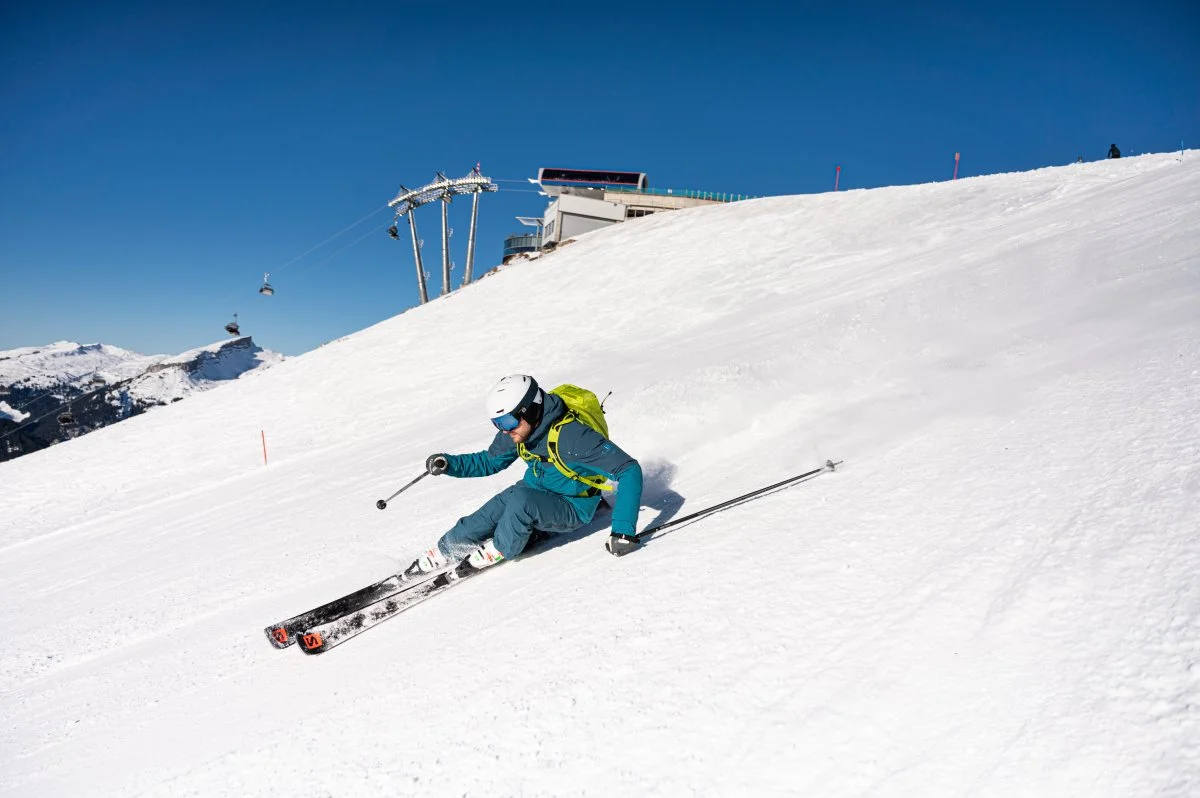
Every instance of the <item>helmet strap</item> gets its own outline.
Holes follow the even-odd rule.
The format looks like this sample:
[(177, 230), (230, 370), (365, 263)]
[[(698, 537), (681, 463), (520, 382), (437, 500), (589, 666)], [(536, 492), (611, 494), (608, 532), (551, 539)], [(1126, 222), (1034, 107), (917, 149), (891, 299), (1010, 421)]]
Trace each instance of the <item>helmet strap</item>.
[(524, 411), (521, 415), (521, 418), (528, 421), (532, 427), (536, 428), (542, 419), (544, 407), (543, 401), (534, 401)]

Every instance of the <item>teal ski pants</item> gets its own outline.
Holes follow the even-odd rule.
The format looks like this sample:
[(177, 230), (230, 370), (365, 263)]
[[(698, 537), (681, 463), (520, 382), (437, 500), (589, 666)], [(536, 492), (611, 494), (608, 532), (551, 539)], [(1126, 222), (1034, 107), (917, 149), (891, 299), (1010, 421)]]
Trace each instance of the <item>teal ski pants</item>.
[(438, 547), (442, 554), (453, 561), (464, 558), (476, 547), (493, 537), (495, 546), (506, 559), (514, 558), (523, 551), (534, 529), (550, 533), (561, 533), (576, 529), (583, 523), (566, 497), (532, 488), (522, 482), (512, 486), (498, 494), (473, 513), (458, 520), (454, 527), (439, 538)]

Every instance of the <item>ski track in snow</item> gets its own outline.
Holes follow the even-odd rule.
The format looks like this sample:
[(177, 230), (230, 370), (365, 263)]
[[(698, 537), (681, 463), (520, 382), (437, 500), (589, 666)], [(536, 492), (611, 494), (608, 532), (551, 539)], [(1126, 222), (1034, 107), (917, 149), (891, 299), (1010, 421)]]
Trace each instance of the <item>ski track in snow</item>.
[[(1189, 157), (1158, 155), (927, 185), (762, 200), (656, 216), (608, 229), (262, 373), (0, 466), (0, 620), (9, 638), (0, 662), (0, 795), (1193, 795), (1200, 791), (1200, 241), (1200, 159)], [(262, 627), (396, 571), (456, 520), (518, 477), (517, 468), (487, 480), (426, 480), (378, 513), (373, 503), (418, 473), (429, 451), (476, 451), (490, 440), (480, 397), (498, 377), (517, 370), (606, 392), (613, 439), (644, 462), (647, 505), (680, 516), (838, 458), (841, 469), (664, 533), (622, 560), (603, 553), (604, 527), (480, 576), (315, 659), (269, 647)], [(266, 431), (272, 463), (261, 465), (260, 431)], [(536, 296), (536, 332), (522, 305)]]

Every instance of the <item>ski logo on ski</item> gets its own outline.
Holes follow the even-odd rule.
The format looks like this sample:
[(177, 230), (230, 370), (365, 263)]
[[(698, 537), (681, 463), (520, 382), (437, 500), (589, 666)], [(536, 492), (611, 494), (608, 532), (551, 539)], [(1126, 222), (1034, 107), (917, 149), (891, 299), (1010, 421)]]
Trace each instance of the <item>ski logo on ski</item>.
[(314, 632), (310, 632), (300, 635), (300, 643), (306, 652), (316, 653), (324, 647), (324, 641), (320, 633)]

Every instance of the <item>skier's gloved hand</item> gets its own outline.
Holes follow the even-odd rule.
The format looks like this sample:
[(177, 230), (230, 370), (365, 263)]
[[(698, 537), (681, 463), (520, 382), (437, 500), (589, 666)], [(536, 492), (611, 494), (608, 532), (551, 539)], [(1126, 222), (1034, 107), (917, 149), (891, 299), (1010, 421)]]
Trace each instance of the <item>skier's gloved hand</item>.
[(431, 454), (426, 461), (426, 466), (427, 472), (431, 475), (440, 475), (446, 473), (448, 466), (448, 460), (446, 454)]
[(614, 532), (610, 536), (605, 545), (607, 551), (615, 556), (619, 557), (624, 555), (639, 548), (642, 544), (635, 535), (628, 535)]

